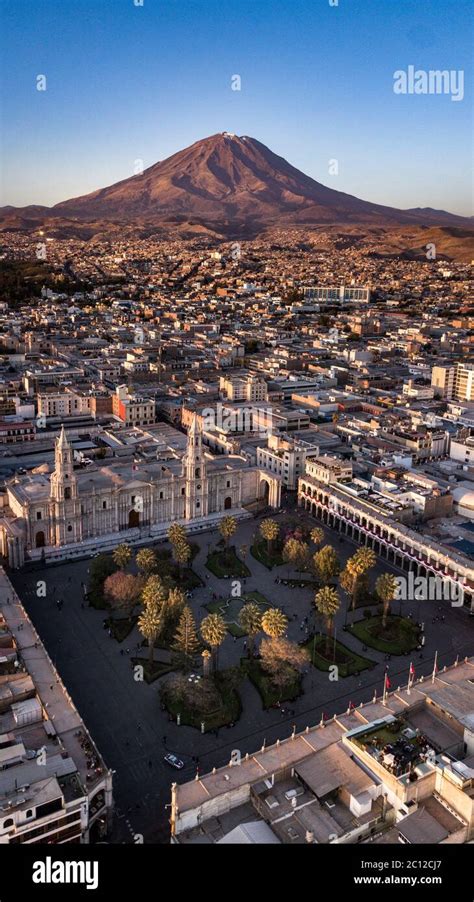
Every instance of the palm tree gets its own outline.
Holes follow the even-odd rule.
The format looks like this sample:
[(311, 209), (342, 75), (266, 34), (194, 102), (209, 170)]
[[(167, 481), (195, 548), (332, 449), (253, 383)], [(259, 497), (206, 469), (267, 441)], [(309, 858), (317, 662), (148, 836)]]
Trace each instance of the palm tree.
[(393, 574), (387, 573), (383, 573), (377, 578), (375, 586), (376, 593), (383, 605), (382, 628), (386, 628), (388, 616), (389, 616), (391, 603), (394, 599), (397, 588), (397, 583), (396, 578)]
[(368, 571), (374, 567), (376, 563), (376, 556), (373, 550), (367, 547), (362, 547), (346, 562), (346, 571), (352, 575), (353, 582), (350, 594), (352, 595), (352, 609), (355, 608), (358, 595), (361, 591), (366, 586)]
[(120, 570), (125, 570), (132, 557), (132, 551), (129, 545), (125, 543), (120, 543), (114, 550), (112, 555), (114, 562)]
[(173, 557), (178, 566), (180, 576), (183, 567), (188, 564), (192, 554), (191, 547), (187, 541), (181, 539), (173, 545)]
[(288, 626), (288, 619), (279, 608), (268, 608), (262, 616), (262, 627), (265, 633), (272, 638), (276, 639), (284, 636)]
[(270, 518), (265, 518), (260, 525), (260, 530), (261, 536), (267, 541), (267, 548), (268, 556), (272, 554), (274, 543), (278, 538), (280, 529), (277, 522)]
[(230, 539), (236, 531), (237, 527), (237, 522), (234, 516), (226, 516), (220, 521), (219, 526), (219, 531), (223, 537), (226, 549), (228, 548), (228, 544)]
[(143, 610), (138, 619), (138, 628), (141, 633), (148, 642), (149, 648), (149, 653), (150, 665), (153, 665), (154, 644), (160, 631), (162, 623), (162, 617), (159, 605), (156, 601), (150, 601)]
[(333, 632), (334, 618), (340, 606), (340, 600), (336, 589), (325, 585), (315, 596), (314, 603), (319, 614), (323, 616), (325, 620), (327, 633), (326, 640), (326, 655), (330, 655), (331, 641), (332, 634)]
[(324, 530), (318, 527), (314, 527), (310, 533), (310, 537), (313, 543), (318, 547), (321, 545), (324, 540)]
[(339, 575), (341, 569), (339, 560), (334, 548), (330, 545), (326, 545), (316, 552), (313, 558), (314, 566), (318, 577), (325, 586), (331, 581), (330, 580)]
[(166, 602), (168, 593), (159, 576), (155, 574), (149, 576), (142, 591), (142, 602), (145, 608), (146, 607), (151, 604), (155, 603), (161, 606)]
[(341, 587), (349, 597), (349, 602), (346, 608), (346, 612), (345, 623), (347, 623), (347, 617), (350, 609), (354, 609), (356, 596), (356, 586), (358, 577), (354, 570), (350, 566), (350, 561), (348, 561), (345, 568), (340, 575), (339, 582)]
[(218, 649), (225, 639), (227, 631), (226, 623), (221, 615), (217, 613), (210, 613), (201, 623), (200, 629), (203, 640), (210, 646), (213, 660), (213, 669), (215, 672), (218, 668)]
[(362, 575), (375, 566), (376, 562), (376, 556), (374, 551), (368, 547), (361, 547), (350, 560), (353, 562), (353, 567), (359, 575)]
[(262, 614), (258, 605), (252, 601), (244, 605), (239, 612), (238, 619), (240, 625), (248, 636), (249, 656), (253, 657), (255, 637), (262, 630)]
[(180, 541), (186, 541), (186, 531), (185, 527), (177, 523), (173, 523), (169, 528), (167, 534), (169, 542), (173, 545), (175, 545)]
[(155, 552), (150, 548), (143, 548), (136, 553), (136, 561), (138, 569), (145, 575), (148, 576), (153, 573), (157, 566), (157, 560)]

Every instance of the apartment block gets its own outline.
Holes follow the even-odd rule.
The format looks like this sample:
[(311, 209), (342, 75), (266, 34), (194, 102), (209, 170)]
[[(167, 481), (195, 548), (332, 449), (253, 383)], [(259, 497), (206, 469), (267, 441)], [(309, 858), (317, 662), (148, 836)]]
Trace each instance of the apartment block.
[(112, 773), (108, 770), (32, 624), (4, 571), (0, 569), (0, 844), (74, 844), (100, 840), (106, 833), (113, 812)]

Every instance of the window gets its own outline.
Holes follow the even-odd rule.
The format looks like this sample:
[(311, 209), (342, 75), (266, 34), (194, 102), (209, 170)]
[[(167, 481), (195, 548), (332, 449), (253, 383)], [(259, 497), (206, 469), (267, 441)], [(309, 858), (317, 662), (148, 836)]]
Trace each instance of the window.
[(185, 494), (185, 490), (184, 486), (181, 490), (181, 495), (184, 495)]
[(227, 481), (226, 486), (228, 488), (230, 488), (231, 483), (229, 482), (231, 481)]
[(70, 487), (66, 487), (64, 491), (64, 496), (65, 500), (67, 500), (71, 498), (71, 489)]
[(163, 498), (163, 491), (160, 491), (159, 494), (159, 499), (162, 500)]
[(3, 828), (5, 829), (9, 827), (14, 825), (14, 821), (11, 817), (3, 822)]
[(68, 525), (67, 530), (69, 532), (73, 531), (72, 530), (72, 525)]
[(196, 503), (196, 508), (199, 509), (200, 507), (200, 503), (198, 500)]
[(42, 513), (41, 511), (37, 511), (36, 515), (36, 519), (39, 520), (43, 519), (42, 518)]
[(103, 501), (102, 506), (103, 510), (106, 510), (107, 508), (107, 502), (105, 501)]
[(26, 818), (30, 818), (33, 817), (33, 811), (30, 809), (29, 808), (26, 812)]
[(199, 467), (195, 469), (195, 478), (200, 478), (200, 469)]

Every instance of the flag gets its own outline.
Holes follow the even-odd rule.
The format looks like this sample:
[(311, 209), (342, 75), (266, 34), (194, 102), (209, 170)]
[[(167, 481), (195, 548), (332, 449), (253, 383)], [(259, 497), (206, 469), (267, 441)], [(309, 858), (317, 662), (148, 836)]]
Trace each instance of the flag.
[(408, 694), (410, 694), (411, 687), (412, 687), (415, 681), (415, 669), (412, 661), (410, 664), (409, 673), (409, 677), (408, 681), (407, 690)]
[(432, 674), (432, 682), (434, 683), (435, 678), (438, 671), (438, 666), (437, 662), (438, 656), (438, 652), (436, 651), (435, 653), (433, 669)]
[(382, 702), (384, 706), (386, 704), (387, 692), (390, 688), (391, 684), (390, 680), (388, 676), (387, 670), (386, 668), (384, 675), (384, 684)]

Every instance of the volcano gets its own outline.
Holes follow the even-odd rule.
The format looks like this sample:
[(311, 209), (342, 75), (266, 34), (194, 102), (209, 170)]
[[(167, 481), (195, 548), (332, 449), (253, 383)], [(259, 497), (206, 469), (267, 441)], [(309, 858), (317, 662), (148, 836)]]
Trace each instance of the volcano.
[(256, 139), (224, 132), (206, 138), (135, 175), (105, 188), (60, 203), (51, 208), (31, 207), (20, 209), (9, 207), (0, 211), (2, 227), (26, 230), (42, 222), (50, 227), (60, 223), (79, 226), (88, 223), (88, 233), (103, 231), (104, 224), (134, 226), (140, 230), (169, 229), (174, 225), (200, 227), (222, 235), (239, 234), (256, 234), (269, 228), (355, 224), (387, 226), (411, 225), (472, 227), (472, 220), (432, 208), (401, 210), (372, 203), (330, 188), (305, 175)]

